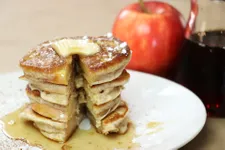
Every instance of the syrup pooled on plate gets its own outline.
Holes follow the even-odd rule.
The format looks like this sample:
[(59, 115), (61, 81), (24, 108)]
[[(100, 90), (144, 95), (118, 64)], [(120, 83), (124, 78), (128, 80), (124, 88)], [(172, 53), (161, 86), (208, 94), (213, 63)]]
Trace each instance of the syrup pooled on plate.
[(129, 128), (127, 132), (123, 135), (114, 134), (108, 135), (107, 136), (97, 133), (93, 127), (90, 128), (92, 129), (86, 130), (82, 130), (78, 128), (66, 143), (58, 143), (53, 141), (46, 138), (33, 126), (31, 122), (26, 122), (20, 119), (19, 117), (20, 111), (21, 113), (22, 108), (19, 109), (3, 117), (1, 120), (3, 124), (3, 132), (9, 137), (13, 139), (17, 139), (25, 141), (30, 145), (40, 147), (41, 149), (48, 150), (70, 150), (74, 149), (85, 150), (102, 150), (125, 149), (134, 149), (138, 147), (138, 145), (133, 143), (132, 142), (132, 141), (135, 136), (135, 129), (133, 125), (129, 123)]

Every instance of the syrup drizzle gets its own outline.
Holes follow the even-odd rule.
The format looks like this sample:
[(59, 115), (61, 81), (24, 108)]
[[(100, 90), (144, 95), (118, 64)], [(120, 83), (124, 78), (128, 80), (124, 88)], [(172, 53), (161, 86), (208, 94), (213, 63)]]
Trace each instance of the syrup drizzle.
[(35, 128), (33, 126), (31, 122), (25, 122), (18, 117), (20, 112), (21, 112), (22, 108), (19, 109), (1, 118), (1, 120), (3, 124), (3, 131), (5, 135), (15, 140), (22, 140), (28, 143), (29, 145), (41, 148), (41, 149), (48, 150), (52, 149), (57, 150), (66, 150), (77, 149), (81, 150), (94, 149), (108, 150), (119, 149), (131, 149), (136, 148), (139, 146), (136, 144), (132, 143), (132, 141), (135, 136), (135, 129), (133, 125), (131, 124), (129, 125), (129, 129), (126, 134), (122, 135), (113, 134), (111, 135), (105, 136), (101, 134), (97, 133), (93, 127), (87, 130), (83, 130), (79, 128), (78, 128), (68, 141), (65, 143), (58, 143), (53, 141), (46, 138)]

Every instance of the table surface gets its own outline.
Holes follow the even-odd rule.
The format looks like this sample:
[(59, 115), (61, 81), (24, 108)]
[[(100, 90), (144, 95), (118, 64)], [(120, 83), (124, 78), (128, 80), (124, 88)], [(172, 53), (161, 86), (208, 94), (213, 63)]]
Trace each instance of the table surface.
[[(110, 31), (114, 20), (120, 9), (125, 6), (136, 1), (134, 0), (113, 0), (109, 1), (101, 0), (68, 0), (64, 1), (60, 0), (49, 0), (48, 2), (43, 0), (36, 1), (22, 0), (18, 1), (9, 0), (5, 1), (0, 1), (0, 52), (1, 50), (0, 59), (0, 73), (11, 72), (19, 70), (18, 61), (30, 48), (43, 41), (57, 37), (63, 36), (86, 35), (102, 35)], [(185, 150), (191, 149), (218, 150), (225, 149), (225, 144), (224, 140), (225, 136), (225, 119), (208, 118), (205, 126), (198, 136), (188, 144), (180, 149)], [(184, 14), (186, 19), (189, 11), (189, 0), (171, 0), (170, 3), (171, 3)], [(199, 3), (203, 3), (206, 0), (199, 0)]]

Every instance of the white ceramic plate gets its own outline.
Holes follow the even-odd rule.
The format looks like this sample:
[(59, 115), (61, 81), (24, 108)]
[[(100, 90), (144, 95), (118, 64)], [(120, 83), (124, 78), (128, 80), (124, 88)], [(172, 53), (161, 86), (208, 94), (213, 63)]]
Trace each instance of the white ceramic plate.
[[(200, 99), (187, 89), (177, 84), (165, 79), (155, 76), (133, 71), (129, 71), (131, 78), (129, 82), (125, 87), (125, 89), (122, 94), (123, 98), (127, 101), (130, 108), (130, 113), (129, 115), (131, 119), (136, 126), (136, 133), (140, 135), (132, 141), (140, 143), (142, 149), (151, 150), (166, 150), (177, 149), (183, 146), (193, 139), (202, 129), (206, 120), (206, 111)], [(9, 73), (0, 75), (0, 117), (22, 106), (24, 102), (28, 101), (24, 91), (26, 82), (18, 80), (18, 77), (23, 73), (19, 72), (14, 73)], [(12, 141), (7, 138), (0, 132), (0, 139), (1, 143), (0, 146), (7, 147), (7, 144), (12, 144)], [(161, 124), (153, 128), (147, 128), (146, 125), (150, 122), (157, 122)], [(14, 141), (15, 147), (23, 144), (21, 141)]]

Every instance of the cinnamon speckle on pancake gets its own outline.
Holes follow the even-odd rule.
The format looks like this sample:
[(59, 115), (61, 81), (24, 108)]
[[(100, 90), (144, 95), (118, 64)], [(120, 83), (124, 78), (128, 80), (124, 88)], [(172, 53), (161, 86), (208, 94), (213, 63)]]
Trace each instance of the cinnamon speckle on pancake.
[(53, 48), (52, 49), (51, 44), (57, 41), (67, 39), (82, 39), (85, 41), (97, 43), (101, 48), (100, 52), (94, 54), (89, 56), (82, 56), (80, 57), (80, 61), (88, 66), (89, 70), (100, 70), (109, 66), (113, 66), (118, 64), (119, 63), (127, 62), (130, 58), (131, 54), (131, 52), (126, 42), (121, 41), (109, 33), (105, 36), (94, 37), (86, 36), (68, 37), (64, 37), (56, 39), (50, 41), (46, 41), (40, 44), (25, 56), (23, 58), (20, 62), (20, 66), (24, 68), (47, 73), (52, 72), (61, 68), (65, 67), (66, 65), (71, 63), (71, 58), (67, 57), (67, 58), (61, 56), (57, 54)]
[(31, 68), (35, 70), (35, 69), (42, 70), (45, 72), (51, 71), (53, 68), (57, 68), (65, 65), (66, 63), (66, 58), (60, 56), (56, 54), (56, 53), (50, 45), (51, 44), (44, 44), (41, 46), (39, 46), (34, 49), (31, 51), (25, 56), (20, 60), (20, 65), (23, 67), (27, 67)]
[[(113, 37), (110, 37), (106, 35), (107, 36), (94, 37), (90, 37), (90, 38), (93, 42), (97, 42), (101, 47), (101, 51), (91, 56), (87, 56), (83, 57), (80, 58), (81, 62), (85, 64), (89, 67), (90, 70), (100, 70), (107, 67), (115, 65), (124, 61), (128, 59), (129, 61), (130, 57), (130, 50), (127, 44), (112, 36)], [(113, 40), (110, 40), (111, 39)]]

